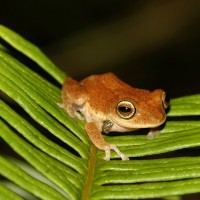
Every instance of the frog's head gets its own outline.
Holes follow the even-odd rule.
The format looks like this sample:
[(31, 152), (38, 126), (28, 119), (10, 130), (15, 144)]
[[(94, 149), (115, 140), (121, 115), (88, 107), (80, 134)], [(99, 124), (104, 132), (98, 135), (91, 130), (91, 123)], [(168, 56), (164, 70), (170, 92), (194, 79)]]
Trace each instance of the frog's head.
[(109, 117), (112, 122), (117, 125), (123, 128), (128, 129), (150, 128), (157, 127), (161, 125), (166, 119), (166, 115), (165, 111), (166, 109), (169, 105), (169, 99), (168, 95), (162, 90), (158, 89), (152, 92), (146, 91), (145, 90), (139, 95), (127, 98), (119, 98), (114, 109), (113, 107)]

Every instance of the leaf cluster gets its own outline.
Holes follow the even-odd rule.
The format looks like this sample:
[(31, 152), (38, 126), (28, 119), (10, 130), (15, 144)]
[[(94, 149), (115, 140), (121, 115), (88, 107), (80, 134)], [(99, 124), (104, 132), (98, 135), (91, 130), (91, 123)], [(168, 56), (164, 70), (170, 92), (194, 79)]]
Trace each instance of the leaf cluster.
[[(92, 145), (84, 131), (84, 123), (70, 118), (57, 104), (60, 103), (61, 83), (68, 76), (56, 66), (34, 45), (6, 27), (0, 25), (0, 35), (2, 43), (0, 47), (0, 89), (3, 95), (8, 96), (11, 102), (1, 96), (0, 103), (0, 139), (1, 146), (11, 150), (11, 155), (3, 149), (0, 156), (0, 173), (2, 177), (0, 181), (0, 199), (40, 199), (53, 200), (70, 199), (75, 200), (82, 199), (135, 199), (158, 198), (188, 194), (200, 192), (200, 158), (198, 154), (198, 148), (200, 144), (200, 121), (198, 117), (200, 113), (200, 95), (195, 95), (172, 99), (167, 122), (162, 128), (161, 135), (152, 140), (148, 140), (142, 131), (135, 134), (105, 136), (106, 141), (117, 145), (123, 153), (132, 158), (128, 161), (122, 161), (118, 159), (118, 155), (112, 152), (112, 161), (103, 161), (104, 153), (98, 150)], [(39, 74), (35, 72), (34, 67), (39, 67), (51, 76), (57, 82), (53, 84)], [(14, 51), (32, 61), (31, 67), (16, 56)]]

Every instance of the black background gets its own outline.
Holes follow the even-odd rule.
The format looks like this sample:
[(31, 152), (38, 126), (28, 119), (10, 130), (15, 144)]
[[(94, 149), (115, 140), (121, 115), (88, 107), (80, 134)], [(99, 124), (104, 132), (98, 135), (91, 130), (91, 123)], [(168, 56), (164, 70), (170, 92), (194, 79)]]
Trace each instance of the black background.
[(67, 72), (67, 74), (75, 78), (80, 79), (92, 74), (103, 73), (111, 71), (130, 84), (135, 87), (151, 89), (159, 88), (163, 88), (169, 92), (172, 97), (177, 97), (200, 92), (200, 58), (199, 54), (200, 42), (200, 30), (199, 26), (200, 18), (200, 8), (198, 0), (175, 0), (163, 1), (155, 0), (149, 1), (99, 0), (75, 1), (61, 0), (53, 1), (49, 0), (31, 1), (20, 0), (16, 1), (5, 1), (1, 2), (0, 13), (0, 23), (12, 29), (40, 47), (58, 66)]

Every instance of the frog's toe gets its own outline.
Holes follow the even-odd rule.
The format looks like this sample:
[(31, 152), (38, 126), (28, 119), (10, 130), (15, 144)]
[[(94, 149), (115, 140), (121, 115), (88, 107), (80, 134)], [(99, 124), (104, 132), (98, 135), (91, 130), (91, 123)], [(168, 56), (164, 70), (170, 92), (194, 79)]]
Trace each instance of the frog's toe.
[(105, 155), (104, 160), (105, 160), (109, 161), (110, 159), (110, 151), (111, 149), (109, 145), (107, 145), (104, 150), (105, 150)]
[(157, 136), (160, 135), (160, 127), (156, 127), (158, 128), (151, 128), (148, 134), (147, 135), (147, 139), (152, 139)]
[(110, 144), (105, 148), (105, 154), (106, 154), (104, 159), (106, 160), (110, 160), (110, 151), (111, 149), (115, 151), (121, 158), (123, 160), (129, 160), (129, 157), (128, 157), (121, 152), (117, 147), (116, 145)]
[(65, 109), (65, 105), (62, 103), (57, 103), (57, 105), (61, 108)]

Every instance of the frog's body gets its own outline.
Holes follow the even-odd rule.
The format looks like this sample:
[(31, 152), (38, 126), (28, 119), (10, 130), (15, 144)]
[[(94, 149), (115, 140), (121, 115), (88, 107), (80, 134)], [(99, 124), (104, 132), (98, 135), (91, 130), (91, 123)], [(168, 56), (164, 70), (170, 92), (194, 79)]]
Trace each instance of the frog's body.
[(129, 158), (120, 152), (116, 146), (105, 142), (101, 134), (101, 131), (107, 133), (113, 131), (121, 132), (130, 131), (142, 128), (154, 128), (160, 126), (166, 119), (165, 109), (168, 102), (165, 101), (166, 93), (162, 90), (158, 89), (151, 92), (147, 90), (134, 88), (120, 80), (112, 73), (108, 73), (100, 75), (93, 75), (79, 82), (68, 77), (64, 82), (62, 91), (63, 107), (66, 109), (70, 116), (77, 116), (79, 119), (86, 120), (87, 123), (85, 128), (89, 137), (95, 146), (100, 149), (105, 151), (106, 155), (105, 159), (110, 160), (110, 150), (112, 149), (116, 151), (124, 161)]

